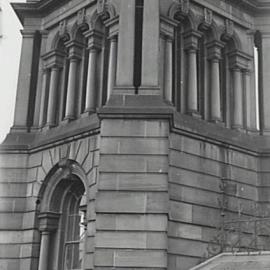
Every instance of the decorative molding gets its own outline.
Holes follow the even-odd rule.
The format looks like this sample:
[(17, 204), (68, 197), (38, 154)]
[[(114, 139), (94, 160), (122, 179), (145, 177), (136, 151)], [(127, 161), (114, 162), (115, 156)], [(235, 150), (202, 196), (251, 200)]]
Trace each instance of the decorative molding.
[(62, 20), (59, 24), (59, 28), (58, 32), (60, 37), (64, 39), (64, 40), (67, 39), (67, 24), (66, 20)]
[(79, 26), (84, 24), (86, 22), (85, 9), (85, 8), (82, 9), (77, 12), (77, 16), (76, 20), (78, 26), (79, 24)]
[(174, 0), (179, 6), (180, 10), (182, 14), (188, 14), (190, 7), (190, 1), (188, 0)]
[(225, 22), (225, 33), (232, 36), (233, 35), (234, 27), (234, 22), (228, 19), (226, 19)]
[(212, 24), (213, 20), (213, 14), (212, 10), (208, 9), (209, 8), (204, 8), (204, 18), (203, 23), (205, 23), (205, 24), (210, 26)]
[(97, 0), (97, 14), (100, 15), (105, 13), (106, 11), (106, 7), (105, 9), (107, 1), (108, 0)]
[(204, 13), (203, 17), (202, 22), (200, 25), (200, 27), (202, 30), (206, 30), (210, 28), (213, 22), (213, 11), (207, 8), (204, 8)]

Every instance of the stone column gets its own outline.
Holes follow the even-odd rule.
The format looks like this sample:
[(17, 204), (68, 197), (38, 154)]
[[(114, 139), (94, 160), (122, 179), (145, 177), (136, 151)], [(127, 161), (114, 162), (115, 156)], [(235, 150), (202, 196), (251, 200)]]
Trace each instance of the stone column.
[(188, 95), (187, 108), (189, 113), (196, 113), (198, 110), (198, 103), (197, 99), (198, 94), (197, 83), (197, 51), (193, 49), (189, 49), (188, 52)]
[(50, 241), (50, 236), (51, 232), (56, 231), (56, 230), (58, 226), (59, 216), (61, 216), (57, 213), (45, 212), (47, 213), (41, 213), (38, 218), (39, 218), (39, 229), (41, 233), (41, 239), (40, 250), (39, 261), (38, 270), (50, 270), (48, 269), (49, 263)]
[(57, 98), (57, 94), (59, 78), (59, 67), (57, 66), (55, 66), (51, 68), (51, 73), (49, 91), (48, 103), (47, 114), (47, 118), (46, 125), (50, 127), (55, 126), (56, 122), (56, 114)]
[(75, 114), (76, 94), (76, 82), (77, 74), (78, 58), (74, 57), (71, 57), (70, 59), (69, 72), (68, 78), (67, 95), (66, 103), (65, 120), (71, 120), (75, 119)]
[(39, 120), (38, 124), (40, 128), (41, 127), (44, 125), (45, 117), (45, 110), (47, 91), (47, 86), (49, 71), (48, 69), (44, 69), (43, 71), (42, 80), (41, 94), (40, 103), (39, 116)]
[(160, 95), (159, 74), (159, 50), (160, 28), (160, 17), (159, 8), (160, 2), (155, 0), (148, 0), (144, 1), (143, 24), (142, 54), (142, 76), (141, 87), (139, 91), (140, 94), (150, 94)]
[(220, 85), (219, 66), (219, 59), (214, 58), (212, 59), (211, 60), (211, 106), (211, 121), (221, 121), (221, 111), (220, 92)]
[(257, 132), (257, 127), (256, 125), (257, 121), (256, 117), (257, 113), (257, 107), (255, 91), (255, 85), (252, 85), (251, 87), (251, 76), (250, 71), (246, 69), (246, 70), (243, 71), (244, 82), (245, 86), (244, 85), (245, 90), (246, 104), (246, 127), (248, 131), (253, 132)]
[(194, 116), (198, 116), (198, 96), (197, 75), (197, 55), (198, 43), (198, 39), (201, 35), (197, 32), (193, 31), (190, 31), (184, 34), (185, 49), (187, 53), (187, 58), (188, 70), (187, 77), (188, 75), (187, 84), (187, 113), (192, 115)]
[[(48, 72), (43, 70), (44, 65), (44, 61), (40, 60), (39, 65), (39, 70), (37, 86), (35, 104), (34, 118), (33, 123), (33, 128), (31, 129), (35, 129), (41, 126), (40, 121), (41, 114), (43, 113), (42, 110), (44, 111), (44, 76), (44, 72)], [(48, 34), (48, 31), (44, 30), (42, 31), (41, 32), (41, 45), (40, 54), (43, 55), (46, 51), (46, 46)], [(44, 119), (44, 118), (45, 117), (41, 118)]]
[(210, 120), (214, 122), (219, 122), (222, 120), (221, 113), (221, 98), (220, 77), (220, 66), (221, 52), (222, 44), (216, 41), (209, 43), (208, 45), (207, 43), (208, 53), (208, 58), (210, 61), (211, 66), (210, 93)]
[(86, 36), (88, 39), (89, 61), (88, 64), (87, 83), (86, 90), (86, 97), (84, 113), (85, 112), (87, 116), (88, 114), (93, 112), (96, 110), (97, 102), (97, 75), (98, 77), (97, 70), (97, 60), (98, 54), (101, 49), (103, 34), (92, 30), (88, 32), (87, 31)]
[(233, 93), (234, 97), (233, 115), (233, 128), (238, 129), (242, 129), (243, 127), (243, 96), (242, 79), (242, 75), (241, 71), (239, 67), (235, 67), (232, 69), (233, 77)]
[(32, 65), (33, 50), (35, 31), (29, 30), (21, 30), (22, 38), (22, 42), (21, 57), (19, 71), (17, 90), (16, 101), (15, 111), (14, 118), (14, 123), (11, 132), (27, 132), (27, 123), (30, 93), (30, 88)]
[(117, 58), (117, 38), (116, 36), (112, 36), (110, 40), (110, 50), (109, 61), (108, 74), (107, 93), (107, 102), (112, 94), (113, 88), (115, 85), (116, 70)]
[[(259, 28), (261, 32), (261, 46), (259, 54), (259, 73), (262, 72), (259, 76), (259, 91), (261, 92), (261, 96), (263, 96), (258, 100), (260, 101), (259, 106), (261, 106), (261, 113), (260, 117), (262, 118), (261, 123), (262, 121), (262, 133), (266, 135), (270, 135), (270, 94), (269, 87), (270, 89), (270, 78), (269, 74), (270, 66), (270, 40), (269, 25), (265, 24), (259, 27)], [(268, 17), (268, 14), (264, 15)], [(261, 20), (262, 23), (265, 20)]]
[(172, 102), (173, 80), (172, 75), (173, 69), (172, 71), (173, 65), (172, 59), (173, 57), (173, 40), (169, 37), (166, 38), (165, 53), (165, 65), (164, 70), (165, 68), (164, 85), (164, 95), (165, 99), (171, 102)]
[(119, 40), (118, 51), (117, 56), (118, 54), (117, 69), (116, 84), (117, 86), (116, 93), (130, 93), (128, 92), (134, 93), (133, 83), (134, 67), (134, 54), (135, 22), (135, 0), (126, 0), (120, 2), (120, 14), (119, 19), (120, 17), (119, 28)]
[(41, 237), (40, 252), (39, 261), (38, 270), (48, 270), (48, 262), (49, 248), (50, 250), (49, 244), (50, 232), (48, 231), (42, 231), (41, 233)]
[(87, 82), (86, 95), (85, 112), (91, 113), (89, 112), (94, 112), (96, 108), (96, 67), (97, 49), (95, 48), (90, 48), (89, 51), (89, 62), (88, 67)]

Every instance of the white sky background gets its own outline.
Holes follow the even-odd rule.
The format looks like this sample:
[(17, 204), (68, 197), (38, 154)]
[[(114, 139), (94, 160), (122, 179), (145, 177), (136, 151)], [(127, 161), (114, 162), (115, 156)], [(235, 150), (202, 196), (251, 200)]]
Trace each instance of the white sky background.
[(14, 110), (16, 94), (17, 81), (21, 46), (21, 36), (20, 31), (21, 27), (20, 23), (15, 14), (11, 6), (10, 7), (10, 2), (25, 2), (25, 0), (0, 0), (0, 6), (2, 10), (0, 12), (0, 33), (3, 35), (0, 39), (0, 143), (2, 142), (9, 130), (13, 123)]

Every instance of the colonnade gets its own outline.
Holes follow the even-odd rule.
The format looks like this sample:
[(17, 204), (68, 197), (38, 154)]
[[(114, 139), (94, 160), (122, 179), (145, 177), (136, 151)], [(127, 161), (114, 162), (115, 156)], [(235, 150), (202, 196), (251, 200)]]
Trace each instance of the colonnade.
[[(43, 59), (46, 67), (43, 71), (42, 82), (41, 111), (40, 109), (39, 125), (40, 127), (47, 126), (51, 127), (57, 124), (56, 116), (60, 101), (58, 99), (59, 87), (60, 79), (60, 74), (63, 69), (65, 54), (56, 50), (43, 55)], [(94, 31), (89, 31), (86, 36), (88, 43), (87, 49), (89, 56), (86, 83), (86, 97), (83, 106), (83, 112), (88, 114), (95, 111), (97, 106), (102, 105), (98, 103), (98, 92), (102, 90), (98, 88), (98, 80), (99, 76), (98, 71), (98, 56), (102, 49), (102, 41), (103, 35)], [(64, 121), (70, 121), (76, 119), (76, 105), (78, 92), (77, 76), (78, 78), (78, 69), (81, 58), (82, 45), (75, 41), (70, 41), (65, 44), (68, 51), (68, 72), (66, 94), (66, 100), (64, 116)], [(109, 52), (107, 86), (107, 99), (108, 101), (115, 83), (117, 59), (117, 36), (115, 35), (109, 38)], [(46, 92), (48, 96), (47, 109), (45, 108), (46, 104)]]
[[(240, 130), (245, 128), (250, 130), (255, 128), (254, 123), (251, 119), (255, 119), (256, 109), (255, 99), (252, 107), (250, 102), (244, 99), (245, 96), (252, 96), (251, 91), (256, 91), (250, 87), (251, 83), (249, 66), (251, 60), (250, 56), (235, 49), (234, 51), (226, 56), (229, 62), (229, 66), (227, 70), (221, 70), (222, 62), (224, 59), (224, 55), (222, 55), (222, 49), (226, 47), (226, 43), (217, 40), (213, 40), (204, 44), (207, 56), (205, 61), (209, 62), (209, 69), (204, 79), (208, 81), (209, 95), (205, 96), (209, 109), (209, 115), (207, 120), (217, 123), (224, 122), (222, 110), (232, 109), (232, 118), (230, 124), (231, 127)], [(202, 117), (199, 111), (199, 92), (198, 85), (205, 83), (202, 81), (198, 81), (198, 67), (199, 63), (198, 60), (199, 40), (204, 34), (198, 31), (192, 30), (184, 33), (182, 38), (183, 42), (183, 49), (186, 59), (185, 74), (181, 80), (185, 80), (185, 113), (198, 117)], [(175, 59), (173, 55), (173, 41), (174, 36), (168, 32), (162, 35), (164, 41), (164, 75), (163, 79), (164, 83), (163, 95), (166, 100), (174, 103), (172, 92), (181, 90), (179, 89), (173, 89), (174, 79), (172, 70), (175, 65)], [(223, 96), (222, 91), (231, 91), (233, 94), (231, 101), (225, 102), (231, 102), (231, 106), (222, 108), (222, 100)], [(222, 88), (220, 75), (222, 71), (227, 74), (231, 79), (231, 86), (226, 86), (226, 90)], [(181, 76), (181, 74), (177, 74), (174, 76)], [(206, 93), (200, 93), (202, 96)], [(223, 74), (224, 78), (227, 75)]]
[[(138, 90), (138, 94), (147, 95), (163, 95), (164, 99), (172, 102), (176, 95), (181, 96), (185, 105), (185, 113), (195, 116), (199, 115), (199, 93), (198, 85), (203, 82), (198, 81), (198, 60), (199, 40), (204, 33), (191, 28), (183, 33), (183, 49), (186, 59), (186, 74), (184, 95), (175, 92), (180, 90), (175, 88), (175, 77), (180, 74), (174, 74), (175, 60), (174, 50), (175, 30), (178, 26), (176, 21), (171, 18), (161, 18), (159, 12), (159, 1), (151, 0), (144, 3), (144, 15), (142, 36), (142, 56), (141, 71), (142, 75), (141, 85)], [(222, 110), (231, 110), (230, 127), (241, 129), (246, 125), (247, 129), (254, 129), (254, 122), (256, 110), (256, 106), (246, 100), (245, 97), (254, 97), (254, 90), (250, 82), (252, 70), (249, 68), (251, 60), (249, 56), (235, 49), (234, 55), (228, 55), (229, 68), (226, 72), (230, 73), (233, 97), (230, 101), (231, 105), (225, 108), (222, 103), (223, 92), (220, 75), (223, 58), (221, 51), (227, 45), (219, 40), (213, 40), (205, 44), (209, 66), (208, 75), (208, 89), (209, 93), (207, 97), (209, 114), (207, 120), (214, 122), (223, 122), (224, 114)], [(101, 88), (107, 88), (107, 102), (114, 89), (114, 94), (136, 94), (133, 84), (134, 68), (135, 10), (135, 1), (131, 0), (122, 1), (117, 30), (111, 30), (108, 38), (109, 46), (106, 86)], [(61, 73), (63, 69), (65, 55), (57, 50), (44, 54), (43, 60), (45, 64), (40, 81), (42, 81), (40, 95), (39, 110), (35, 108), (35, 112), (38, 116), (35, 124), (40, 127), (49, 126), (56, 126), (59, 101), (59, 83), (62, 78)], [(100, 93), (103, 89), (99, 89), (100, 80), (98, 62), (102, 48), (101, 41), (105, 34), (94, 30), (83, 32), (87, 41), (88, 65), (85, 96), (82, 107), (82, 113), (88, 114), (94, 112), (96, 107), (100, 106)], [(65, 43), (68, 53), (68, 71), (66, 93), (66, 98), (63, 113), (63, 121), (70, 121), (79, 116), (76, 111), (78, 91), (77, 80), (78, 69), (81, 59), (81, 44), (73, 40)], [(25, 109), (21, 106), (16, 106), (14, 126), (26, 125), (27, 119)], [(159, 77), (160, 54), (159, 43), (161, 36), (164, 40), (163, 65), (164, 63), (162, 84)], [(33, 48), (32, 33), (24, 32), (24, 47), (28, 45)], [(26, 105), (28, 100), (19, 96), (21, 103)], [(265, 105), (263, 114), (268, 111)]]

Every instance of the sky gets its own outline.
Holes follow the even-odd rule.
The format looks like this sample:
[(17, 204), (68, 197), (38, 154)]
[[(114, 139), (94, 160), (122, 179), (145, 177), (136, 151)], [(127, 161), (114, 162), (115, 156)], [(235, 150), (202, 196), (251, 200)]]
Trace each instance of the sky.
[(20, 30), (22, 27), (10, 5), (10, 2), (26, 2), (23, 0), (0, 0), (0, 5), (1, 9), (0, 14), (0, 31), (1, 35), (0, 42), (0, 106), (0, 142), (2, 142), (9, 130), (13, 123), (14, 109), (16, 96), (16, 92), (18, 72), (20, 56), (21, 44), (21, 37)]

